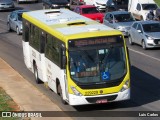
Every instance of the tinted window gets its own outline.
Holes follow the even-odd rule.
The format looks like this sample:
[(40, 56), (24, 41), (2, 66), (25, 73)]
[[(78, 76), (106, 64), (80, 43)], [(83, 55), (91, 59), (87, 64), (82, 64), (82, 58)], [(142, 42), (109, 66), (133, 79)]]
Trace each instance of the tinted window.
[(139, 12), (141, 9), (141, 7), (139, 3), (138, 2), (136, 10), (137, 9)]
[(118, 15), (114, 15), (116, 21), (119, 22), (127, 22), (134, 21), (134, 19), (131, 14), (116, 14)]
[(150, 24), (146, 24), (142, 25), (145, 32), (160, 32), (160, 23), (154, 23)]
[(111, 14), (107, 14), (105, 17), (105, 19), (109, 21), (110, 15)]
[(142, 30), (142, 28), (140, 24), (138, 24), (137, 30), (143, 31)]
[(39, 29), (37, 27), (33, 26), (31, 28), (31, 34), (30, 45), (35, 48), (35, 49), (39, 51), (40, 40), (39, 39)]
[(132, 27), (136, 29), (137, 27), (137, 23), (134, 23)]
[(83, 14), (88, 14), (99, 13), (99, 12), (96, 7), (92, 7), (88, 8), (83, 8), (82, 11)]
[(60, 66), (60, 48), (59, 44), (58, 39), (51, 36), (52, 35), (47, 35), (47, 44), (45, 54), (46, 57), (59, 66)]
[(18, 14), (18, 20), (21, 21), (22, 21), (22, 13), (18, 13), (17, 16)]
[(29, 30), (30, 32), (29, 27), (29, 25), (24, 19), (23, 24), (23, 35), (22, 33), (23, 37), (23, 40), (26, 42), (30, 41), (29, 40), (29, 35), (30, 37)]
[(155, 4), (142, 4), (143, 11), (144, 10), (152, 10), (150, 9), (155, 10), (157, 9), (157, 5)]

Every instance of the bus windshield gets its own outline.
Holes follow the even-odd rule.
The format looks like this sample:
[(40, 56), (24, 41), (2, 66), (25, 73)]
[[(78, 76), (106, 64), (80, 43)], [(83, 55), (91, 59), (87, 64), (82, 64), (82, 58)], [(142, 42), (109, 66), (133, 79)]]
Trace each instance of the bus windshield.
[(110, 47), (105, 47), (107, 48), (101, 47), (103, 48), (96, 47), (96, 46), (89, 49), (69, 51), (69, 57), (70, 73), (71, 77), (75, 82), (87, 84), (89, 83), (93, 83), (106, 82), (111, 80), (115, 80), (121, 78), (125, 75), (126, 71), (126, 63), (124, 47), (123, 45), (119, 45), (115, 46), (113, 45)]

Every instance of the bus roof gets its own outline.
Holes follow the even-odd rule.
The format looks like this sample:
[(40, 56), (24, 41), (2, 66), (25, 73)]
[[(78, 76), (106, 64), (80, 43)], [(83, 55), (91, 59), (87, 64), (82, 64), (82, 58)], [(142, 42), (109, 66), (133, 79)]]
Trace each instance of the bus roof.
[(71, 11), (67, 9), (48, 9), (44, 10), (40, 10), (28, 12), (23, 13), (23, 18), (35, 25), (42, 29), (42, 30), (46, 31), (51, 34), (55, 36), (56, 33), (56, 37), (59, 38), (63, 39), (65, 37), (66, 41), (68, 39), (74, 39), (91, 37), (104, 36), (109, 35), (107, 36), (114, 35), (122, 35), (122, 33), (118, 31), (99, 23), (95, 21), (80, 15)]

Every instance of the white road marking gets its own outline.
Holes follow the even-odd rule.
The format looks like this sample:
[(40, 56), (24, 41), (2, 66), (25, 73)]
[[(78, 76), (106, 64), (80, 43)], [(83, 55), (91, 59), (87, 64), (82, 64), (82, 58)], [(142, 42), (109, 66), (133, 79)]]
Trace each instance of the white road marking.
[(151, 58), (155, 60), (160, 61), (160, 59), (159, 59), (155, 57), (150, 56), (143, 53), (129, 48), (129, 50), (134, 52), (145, 56)]

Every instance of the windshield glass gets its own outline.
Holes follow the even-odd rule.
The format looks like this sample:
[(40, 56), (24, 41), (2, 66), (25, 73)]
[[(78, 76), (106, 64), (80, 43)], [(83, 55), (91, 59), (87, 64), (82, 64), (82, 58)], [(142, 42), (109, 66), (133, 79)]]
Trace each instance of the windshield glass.
[(83, 8), (82, 10), (82, 14), (88, 14), (99, 13), (99, 12), (96, 7), (92, 7), (88, 8)]
[(126, 63), (124, 47), (122, 46), (113, 46), (109, 48), (97, 48), (95, 47), (91, 49), (87, 50), (70, 51), (69, 53), (69, 57), (70, 73), (71, 77), (75, 82), (87, 84), (88, 83), (93, 83), (106, 82), (111, 80), (115, 80), (120, 78), (123, 77), (126, 72)]
[(142, 4), (143, 11), (144, 10), (156, 10), (157, 9), (157, 5), (155, 4)]
[(114, 15), (116, 23), (117, 22), (128, 22), (135, 21), (131, 14), (116, 14), (118, 15)]
[(160, 32), (160, 23), (155, 23), (151, 24), (144, 24), (142, 25), (145, 32)]
[(22, 21), (22, 13), (18, 13), (18, 20), (21, 21)]

